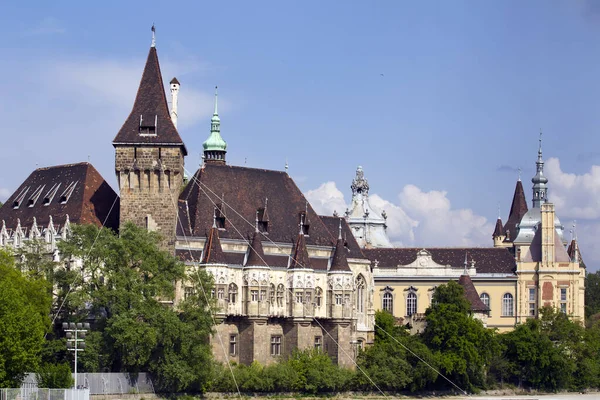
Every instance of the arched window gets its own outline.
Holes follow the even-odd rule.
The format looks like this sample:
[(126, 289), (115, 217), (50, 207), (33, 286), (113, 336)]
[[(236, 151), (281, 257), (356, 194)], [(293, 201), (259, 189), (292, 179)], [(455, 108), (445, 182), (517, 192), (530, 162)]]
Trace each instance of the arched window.
[(320, 307), (322, 303), (322, 290), (320, 287), (316, 287), (315, 292), (315, 303), (316, 307)]
[(507, 293), (503, 295), (502, 308), (502, 316), (513, 316), (514, 314), (514, 303), (512, 294), (508, 293)]
[(229, 303), (235, 303), (237, 299), (237, 285), (233, 283), (231, 283), (228, 288), (228, 297)]
[(383, 296), (382, 302), (382, 306), (383, 310), (387, 311), (392, 314), (393, 314), (393, 298), (392, 293), (389, 292), (385, 292)]
[(283, 306), (284, 288), (283, 284), (279, 284), (277, 288), (277, 306), (281, 307)]
[(274, 284), (270, 284), (270, 292), (269, 290), (270, 303), (273, 305), (275, 305), (275, 301), (276, 291), (275, 286)]
[(481, 301), (489, 308), (490, 308), (490, 296), (486, 293), (482, 293), (480, 296)]
[(410, 292), (407, 296), (406, 305), (406, 310), (407, 316), (411, 316), (417, 312), (417, 296), (414, 292)]
[(365, 289), (365, 281), (362, 275), (359, 275), (356, 280), (356, 286), (357, 290), (356, 295), (356, 300), (357, 312), (363, 313), (364, 311), (364, 307), (365, 295), (364, 297)]

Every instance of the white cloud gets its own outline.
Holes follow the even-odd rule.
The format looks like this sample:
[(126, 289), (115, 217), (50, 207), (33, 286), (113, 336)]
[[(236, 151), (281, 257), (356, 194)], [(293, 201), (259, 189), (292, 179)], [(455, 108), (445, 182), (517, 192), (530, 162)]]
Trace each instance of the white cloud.
[[(406, 185), (398, 196), (399, 205), (376, 194), (370, 194), (371, 206), (377, 211), (385, 210), (388, 217), (388, 235), (395, 246), (491, 246), (491, 234), (493, 227), (485, 217), (477, 215), (470, 209), (453, 209), (449, 200), (446, 196), (446, 192), (438, 191), (424, 192), (415, 185)], [(340, 215), (348, 206), (343, 195), (334, 182), (326, 182), (316, 189), (307, 192), (306, 197), (318, 212), (325, 215), (331, 215), (335, 209)]]
[(6, 201), (11, 194), (12, 194), (12, 190), (5, 188), (0, 188), (0, 201), (2, 202)]

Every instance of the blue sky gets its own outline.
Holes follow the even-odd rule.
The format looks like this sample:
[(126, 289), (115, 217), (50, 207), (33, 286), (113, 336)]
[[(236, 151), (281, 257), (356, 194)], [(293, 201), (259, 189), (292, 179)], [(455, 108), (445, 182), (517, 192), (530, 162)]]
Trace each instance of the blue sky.
[(390, 235), (399, 246), (489, 245), (498, 207), (506, 221), (519, 166), (529, 199), (539, 130), (543, 130), (551, 199), (567, 231), (576, 218), (583, 254), (592, 271), (600, 264), (600, 249), (593, 243), (600, 232), (600, 112), (600, 6), (587, 0), (488, 2), (474, 1), (382, 1), (130, 2), (40, 2), (34, 5), (0, 4), (0, 92), (0, 107), (3, 173), (0, 182), (0, 200), (4, 200), (35, 167), (90, 160), (114, 186), (112, 139), (129, 113), (151, 39), (150, 26), (156, 24), (158, 50), (165, 80), (175, 76), (182, 82), (179, 130), (190, 152), (185, 165), (192, 172), (198, 167), (201, 145), (208, 135), (214, 85), (219, 85), (222, 133), (229, 146), (228, 163), (282, 170), (287, 159), (292, 177), (320, 211), (328, 213), (349, 203), (349, 187), (357, 165), (363, 165), (375, 202), (390, 215)]

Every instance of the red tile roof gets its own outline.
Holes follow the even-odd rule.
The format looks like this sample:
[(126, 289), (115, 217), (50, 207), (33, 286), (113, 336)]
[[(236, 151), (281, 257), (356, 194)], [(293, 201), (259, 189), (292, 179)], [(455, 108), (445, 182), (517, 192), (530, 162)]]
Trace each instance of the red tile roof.
[(117, 231), (119, 224), (119, 203), (118, 196), (110, 186), (91, 164), (85, 162), (76, 164), (62, 165), (36, 169), (29, 176), (9, 198), (0, 209), (0, 221), (5, 220), (7, 228), (14, 229), (17, 225), (17, 218), (23, 227), (30, 227), (35, 217), (38, 226), (42, 227), (47, 225), (51, 215), (55, 224), (63, 224), (69, 214), (70, 223), (103, 225)]
[(489, 307), (484, 304), (472, 282), (471, 278), (467, 275), (461, 275), (458, 282), (464, 289), (465, 296), (471, 305), (471, 310), (475, 312), (485, 312), (489, 311)]

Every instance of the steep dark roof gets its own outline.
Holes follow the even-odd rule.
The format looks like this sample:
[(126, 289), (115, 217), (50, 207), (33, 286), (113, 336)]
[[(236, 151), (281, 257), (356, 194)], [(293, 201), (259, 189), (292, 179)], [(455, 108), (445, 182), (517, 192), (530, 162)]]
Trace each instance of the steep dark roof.
[[(475, 262), (475, 267), (478, 273), (501, 273), (510, 274), (514, 272), (516, 264), (513, 255), (505, 248), (426, 248), (436, 263), (443, 265), (449, 265), (455, 268), (463, 268), (466, 253), (470, 261), (472, 258)], [(394, 268), (399, 265), (407, 265), (415, 261), (418, 253), (423, 248), (379, 248), (375, 249), (362, 249), (365, 256), (373, 262), (377, 260), (380, 268)]]
[(489, 311), (489, 307), (486, 306), (481, 299), (469, 276), (470, 275), (461, 275), (458, 282), (464, 289), (465, 296), (471, 305), (471, 310), (475, 312), (485, 312)]
[(51, 215), (55, 224), (64, 224), (68, 214), (71, 223), (102, 225), (106, 221), (105, 226), (117, 231), (119, 224), (119, 203), (118, 196), (110, 186), (91, 164), (85, 162), (76, 164), (62, 165), (36, 169), (29, 176), (9, 198), (0, 209), (0, 224), (3, 219), (6, 223), (7, 228), (14, 229), (17, 225), (17, 218), (23, 227), (30, 227), (35, 217), (38, 227), (46, 227)]
[(219, 232), (220, 237), (239, 240), (249, 237), (255, 230), (254, 224), (257, 210), (264, 207), (266, 197), (268, 200), (268, 232), (265, 240), (281, 243), (295, 243), (299, 230), (300, 214), (307, 212), (309, 225), (306, 240), (307, 245), (334, 246), (336, 236), (332, 236), (291, 178), (284, 172), (208, 163), (196, 172), (180, 196), (180, 201), (187, 202), (187, 211), (183, 211), (181, 206), (179, 216), (183, 221), (184, 227), (189, 225), (191, 232), (185, 234), (198, 237), (205, 236), (212, 223), (216, 205), (226, 217), (224, 229)]
[(340, 218), (342, 221), (342, 237), (347, 250), (347, 258), (365, 258), (365, 256), (362, 252), (362, 250), (351, 231), (349, 226), (344, 218), (329, 216), (320, 216), (322, 221), (330, 233), (331, 237), (337, 237), (339, 234), (339, 228)]
[(266, 262), (261, 240), (261, 235), (258, 231), (253, 234), (252, 240), (249, 247), (249, 254), (246, 262), (246, 266), (269, 266)]
[(289, 269), (304, 268), (312, 268), (307, 249), (306, 242), (304, 234), (300, 233), (296, 242)]
[(210, 229), (204, 248), (201, 264), (227, 264), (228, 261), (222, 249), (219, 237), (218, 229), (214, 227)]
[(501, 218), (498, 218), (496, 222), (495, 228), (492, 236), (493, 238), (506, 235), (503, 229), (502, 222)]
[(336, 246), (334, 251), (332, 263), (330, 269), (330, 271), (346, 272), (350, 272), (351, 270), (348, 264), (347, 257), (347, 250), (344, 244), (343, 239), (339, 238), (336, 243)]
[[(115, 147), (121, 144), (137, 144), (171, 146), (181, 146), (185, 156), (187, 152), (184, 144), (171, 120), (156, 48), (151, 46), (132, 110), (130, 114), (112, 142)], [(140, 135), (140, 127), (154, 127), (155, 134)]]
[(509, 234), (506, 239), (512, 242), (516, 238), (518, 231), (517, 225), (519, 224), (522, 218), (528, 210), (527, 202), (524, 193), (523, 186), (521, 180), (518, 180), (516, 185), (514, 194), (508, 219), (506, 223), (503, 228), (505, 235), (508, 229)]
[(580, 267), (585, 268), (587, 268), (586, 267), (581, 255), (580, 249), (576, 240), (572, 239), (568, 247), (567, 252), (571, 260), (575, 260), (579, 262), (580, 266)]
[(175, 78), (174, 76), (170, 82), (170, 84), (179, 84), (181, 83), (177, 80), (176, 76)]

